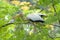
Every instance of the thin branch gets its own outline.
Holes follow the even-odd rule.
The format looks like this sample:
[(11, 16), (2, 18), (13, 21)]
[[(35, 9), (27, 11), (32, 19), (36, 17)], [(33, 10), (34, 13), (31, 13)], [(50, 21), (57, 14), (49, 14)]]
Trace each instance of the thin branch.
[(15, 23), (8, 23), (4, 25), (1, 26), (4, 27)]
[(27, 23), (8, 23), (1, 26), (1, 27), (5, 27), (12, 24), (26, 24), (30, 22), (25, 22)]
[(56, 13), (55, 3), (54, 5), (54, 0), (52, 0), (52, 6), (54, 10), (55, 14), (53, 15), (56, 15), (57, 11)]

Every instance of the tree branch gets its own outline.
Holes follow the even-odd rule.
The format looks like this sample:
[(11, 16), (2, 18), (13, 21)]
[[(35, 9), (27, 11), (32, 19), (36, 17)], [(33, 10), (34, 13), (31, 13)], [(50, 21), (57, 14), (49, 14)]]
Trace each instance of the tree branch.
[(54, 10), (55, 14), (54, 14), (56, 17), (56, 12), (57, 14), (54, 2), (54, 0), (52, 0), (52, 6)]
[(15, 23), (8, 23), (1, 26), (4, 27), (9, 25), (13, 24)]
[(5, 27), (12, 24), (27, 24), (28, 22), (24, 23), (8, 23), (1, 26), (1, 27)]

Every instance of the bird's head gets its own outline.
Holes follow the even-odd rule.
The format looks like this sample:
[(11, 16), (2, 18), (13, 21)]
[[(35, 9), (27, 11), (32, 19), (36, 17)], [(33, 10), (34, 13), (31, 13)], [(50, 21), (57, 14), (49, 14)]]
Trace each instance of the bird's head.
[(38, 13), (38, 15), (42, 17), (46, 17), (46, 14), (44, 14)]
[(38, 13), (38, 15), (42, 18), (44, 19), (48, 16), (46, 14)]

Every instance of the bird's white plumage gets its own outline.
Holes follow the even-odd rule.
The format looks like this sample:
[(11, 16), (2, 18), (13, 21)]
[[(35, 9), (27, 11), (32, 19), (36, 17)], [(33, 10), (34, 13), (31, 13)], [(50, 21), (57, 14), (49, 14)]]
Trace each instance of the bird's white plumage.
[(33, 14), (29, 14), (28, 13), (27, 18), (33, 20), (34, 21), (39, 20), (43, 20), (43, 18), (40, 18), (42, 17), (37, 14), (35, 14), (31, 13)]

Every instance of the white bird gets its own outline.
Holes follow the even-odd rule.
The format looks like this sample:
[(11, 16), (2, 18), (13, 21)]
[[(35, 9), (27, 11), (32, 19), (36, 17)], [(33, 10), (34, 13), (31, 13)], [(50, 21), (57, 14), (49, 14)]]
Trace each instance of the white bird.
[(27, 15), (27, 19), (28, 19), (33, 22), (42, 22), (43, 24), (44, 20), (42, 17), (46, 15), (45, 14), (37, 13), (32, 13)]

